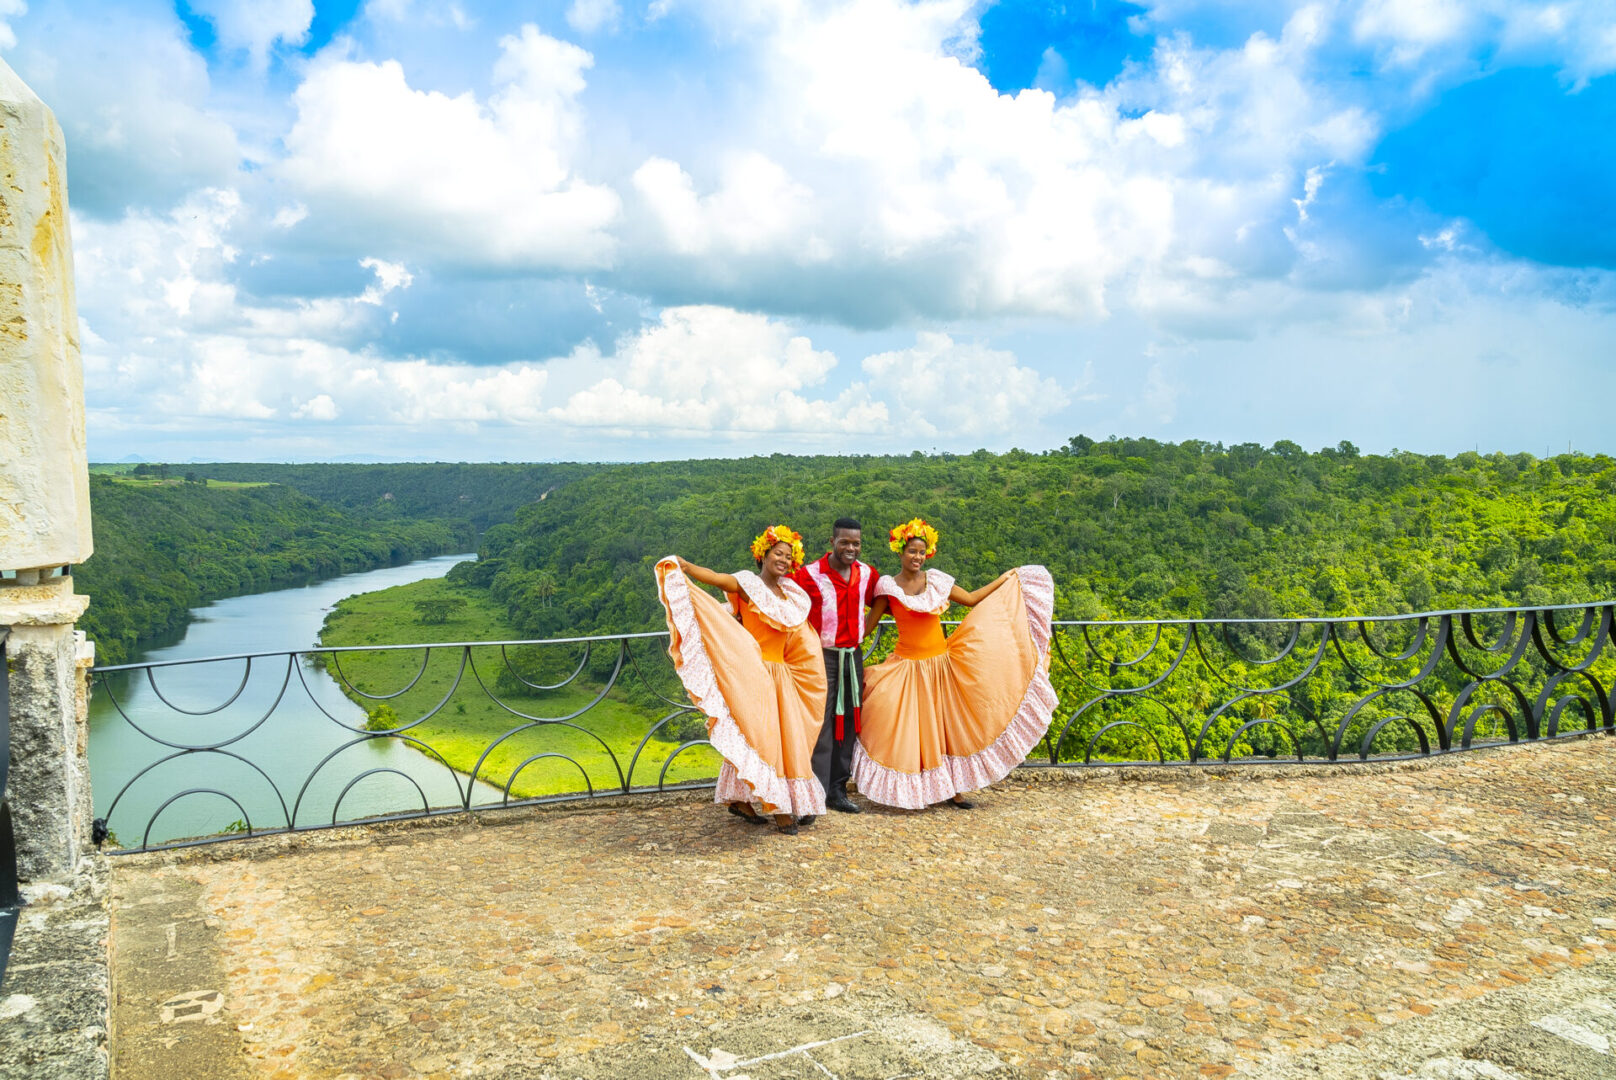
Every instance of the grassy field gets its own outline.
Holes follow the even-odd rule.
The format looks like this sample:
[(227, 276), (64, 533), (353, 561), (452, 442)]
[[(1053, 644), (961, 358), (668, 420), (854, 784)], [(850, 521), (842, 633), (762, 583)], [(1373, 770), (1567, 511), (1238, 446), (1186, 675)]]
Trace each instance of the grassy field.
[[(178, 486), (187, 482), (183, 477), (188, 470), (182, 467), (174, 467), (170, 470), (178, 474), (165, 477), (152, 475), (133, 475), (135, 465), (130, 463), (93, 463), (88, 466), (88, 471), (94, 474), (107, 476), (117, 482), (139, 487)], [(206, 486), (218, 489), (239, 489), (271, 486), (266, 482), (242, 482), (200, 478), (198, 482)]]
[[(422, 650), (338, 654), (341, 676), (366, 695), (393, 694), (421, 675), (411, 688), (383, 704), (349, 690), (348, 695), (385, 727), (396, 727), (427, 714), (455, 688), (444, 707), (408, 731), (468, 775), (485, 748), (525, 720), (510, 710), (546, 719), (565, 716), (585, 707), (599, 692), (600, 681), (589, 682), (587, 673), (562, 690), (533, 691), (507, 676), (499, 647), (474, 647), (456, 688), (455, 681), (467, 649), (432, 650), (422, 670)], [(582, 730), (551, 723), (530, 728), (500, 742), (478, 772), (478, 778), (501, 789), (524, 760), (539, 754), (559, 754), (571, 759), (545, 758), (521, 768), (511, 788), (512, 799), (584, 791), (584, 772), (596, 791), (619, 788), (644, 734), (671, 708), (635, 693), (641, 678), (627, 665), (619, 686), (572, 723)], [(321, 635), (322, 644), (331, 646), (508, 640), (517, 636), (506, 623), (504, 608), (485, 599), (485, 594), (432, 580), (356, 596), (343, 601), (329, 614)], [(665, 778), (668, 784), (716, 777), (720, 759), (708, 746), (693, 747), (675, 758)], [(683, 702), (660, 640), (635, 644), (634, 654), (660, 693)], [(654, 785), (664, 763), (679, 742), (653, 738), (644, 748), (631, 776), (635, 787)], [(435, 601), (449, 610), (443, 622), (422, 622), (422, 613)], [(569, 647), (552, 662), (570, 672), (581, 654)], [(490, 698), (484, 686), (509, 708)]]

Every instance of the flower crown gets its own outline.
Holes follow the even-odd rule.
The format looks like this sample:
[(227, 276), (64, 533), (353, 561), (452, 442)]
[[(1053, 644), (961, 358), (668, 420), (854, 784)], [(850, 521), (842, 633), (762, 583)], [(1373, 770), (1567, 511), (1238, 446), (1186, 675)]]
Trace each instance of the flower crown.
[(940, 533), (922, 518), (917, 517), (890, 530), (889, 535), (889, 548), (895, 552), (901, 552), (910, 540), (921, 537), (926, 543), (925, 557), (930, 560), (935, 554)]
[(805, 563), (805, 554), (802, 542), (802, 535), (781, 524), (768, 527), (764, 532), (752, 541), (750, 549), (755, 561), (761, 564), (764, 555), (776, 544), (784, 542), (791, 545), (793, 571)]

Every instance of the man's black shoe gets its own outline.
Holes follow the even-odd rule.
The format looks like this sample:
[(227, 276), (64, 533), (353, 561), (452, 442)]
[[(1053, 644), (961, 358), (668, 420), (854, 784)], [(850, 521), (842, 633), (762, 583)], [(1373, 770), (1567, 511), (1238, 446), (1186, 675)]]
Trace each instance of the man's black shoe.
[(827, 808), (838, 812), (856, 814), (861, 812), (861, 808), (852, 802), (845, 793), (832, 793), (827, 799)]

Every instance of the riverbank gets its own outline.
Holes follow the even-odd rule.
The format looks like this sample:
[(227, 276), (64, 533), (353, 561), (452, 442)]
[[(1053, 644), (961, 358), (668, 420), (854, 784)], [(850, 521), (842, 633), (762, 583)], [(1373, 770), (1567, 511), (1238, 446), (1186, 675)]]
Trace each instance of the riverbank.
[[(454, 554), (268, 592), (230, 598), (199, 607), (180, 639), (149, 650), (141, 659), (153, 663), (268, 653), (250, 664), (240, 659), (162, 666), (130, 676), (115, 673), (97, 676), (90, 702), (90, 757), (97, 816), (106, 818), (119, 842), (138, 846), (150, 826), (152, 843), (219, 832), (239, 821), (259, 829), (284, 828), (290, 815), (301, 825), (327, 822), (337, 810), (347, 819), (413, 807), (459, 805), (462, 796), (451, 773), (395, 740), (365, 741), (354, 732), (365, 724), (365, 713), (344, 697), (336, 683), (310, 663), (272, 654), (313, 647), (325, 612), (349, 594), (442, 575), (469, 555)], [(172, 756), (176, 745), (209, 746), (217, 749)], [(367, 770), (379, 770), (347, 791), (348, 780)], [(476, 801), (490, 801), (494, 794), (484, 789)], [(193, 791), (164, 808), (171, 795)]]
[[(662, 769), (682, 739), (644, 738), (654, 725), (674, 709), (646, 694), (635, 695), (642, 671), (653, 678), (666, 664), (664, 641), (639, 641), (615, 688), (592, 706), (616, 657), (616, 644), (603, 662), (599, 650), (574, 681), (555, 689), (537, 689), (523, 682), (507, 667), (507, 660), (531, 682), (555, 685), (579, 667), (582, 652), (570, 646), (433, 650), (429, 656), (413, 650), (337, 654), (349, 697), (380, 723), (395, 727), (425, 717), (408, 731), (460, 772), (502, 789), (510, 780), (513, 799), (620, 789), (632, 766), (633, 785), (711, 780), (721, 760), (705, 745), (678, 753), (663, 776)], [(351, 597), (336, 605), (321, 628), (320, 643), (326, 647), (518, 639), (503, 610), (483, 592), (435, 579)], [(567, 718), (506, 735), (530, 722), (528, 717)], [(703, 737), (684, 720), (683, 737)], [(670, 685), (658, 687), (665, 694), (683, 694)], [(396, 694), (384, 701), (365, 697)]]

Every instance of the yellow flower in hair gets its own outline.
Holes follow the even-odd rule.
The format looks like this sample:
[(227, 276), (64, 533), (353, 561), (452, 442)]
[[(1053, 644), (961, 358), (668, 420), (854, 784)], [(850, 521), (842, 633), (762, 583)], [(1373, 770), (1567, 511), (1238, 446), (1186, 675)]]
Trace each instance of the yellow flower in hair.
[(925, 557), (929, 559), (934, 556), (939, 538), (939, 532), (922, 518), (918, 517), (890, 529), (889, 536), (889, 548), (895, 552), (900, 552), (911, 539), (922, 538), (926, 543)]
[(763, 556), (778, 543), (785, 542), (791, 545), (793, 571), (805, 563), (805, 553), (802, 542), (802, 536), (785, 525), (781, 524), (769, 527), (752, 542), (750, 549), (755, 562), (761, 563)]

